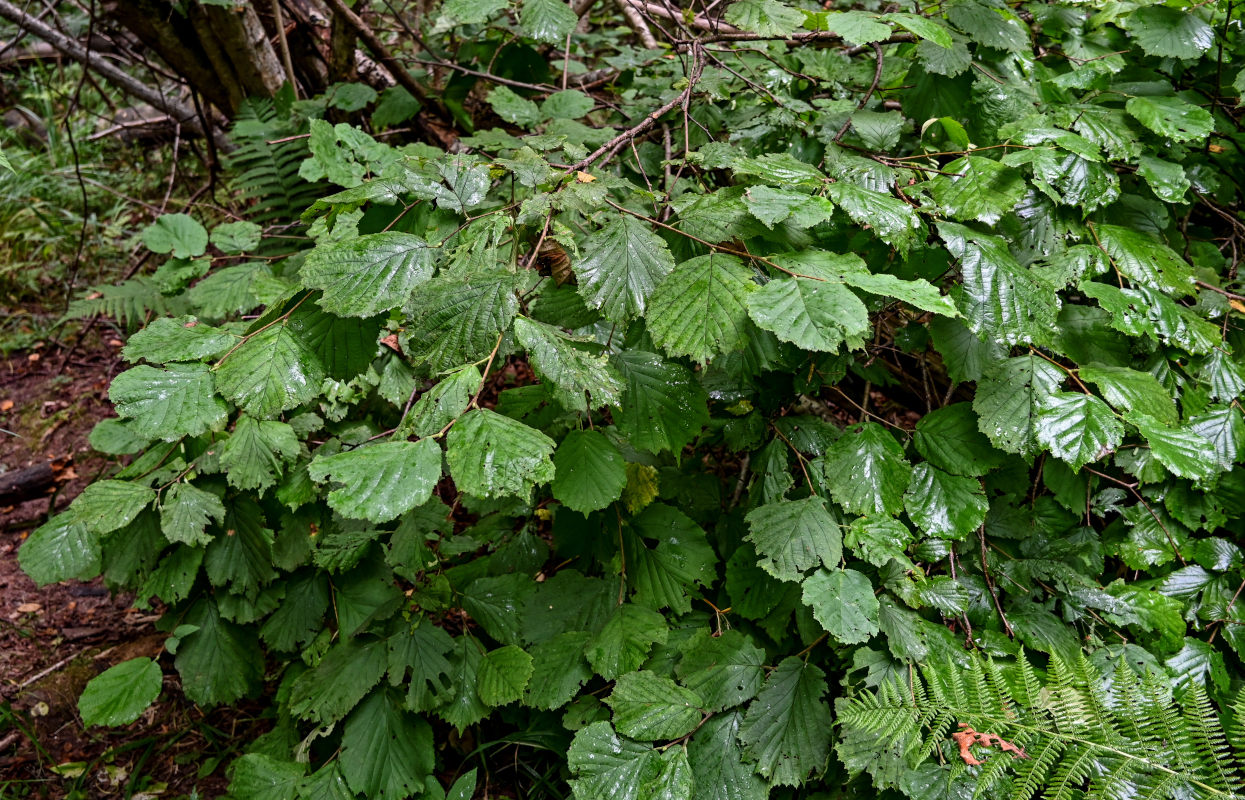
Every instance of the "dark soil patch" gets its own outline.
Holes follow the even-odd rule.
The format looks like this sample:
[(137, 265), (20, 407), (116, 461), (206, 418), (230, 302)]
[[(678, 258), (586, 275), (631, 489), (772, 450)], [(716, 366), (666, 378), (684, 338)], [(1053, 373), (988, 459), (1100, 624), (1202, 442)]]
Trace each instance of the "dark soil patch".
[[(0, 473), (19, 470), (44, 461), (55, 461), (59, 487), (16, 505), (0, 508), (0, 798), (105, 798), (143, 796), (173, 799), (187, 796), (214, 797), (225, 794), (224, 766), (259, 730), (246, 707), (203, 711), (183, 698), (168, 654), (163, 653), (164, 636), (153, 627), (159, 614), (132, 609), (130, 595), (112, 594), (99, 580), (38, 587), (19, 569), (17, 554), (22, 542), (53, 508), (61, 511), (88, 483), (110, 470), (109, 462), (91, 451), (87, 439), (94, 424), (113, 414), (107, 399), (108, 382), (125, 366), (118, 356), (121, 342), (108, 335), (91, 337), (66, 359), (58, 347), (38, 347), (0, 361), (0, 427), (17, 435), (0, 432)], [(87, 681), (111, 665), (140, 656), (160, 658), (167, 674), (164, 694), (142, 718), (126, 728), (84, 730), (77, 712), (77, 698)]]

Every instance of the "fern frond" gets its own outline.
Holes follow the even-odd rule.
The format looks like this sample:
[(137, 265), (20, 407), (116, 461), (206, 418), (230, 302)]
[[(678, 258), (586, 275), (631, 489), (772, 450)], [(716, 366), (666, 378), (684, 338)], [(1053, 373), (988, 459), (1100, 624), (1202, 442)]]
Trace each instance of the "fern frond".
[(1233, 768), (1231, 752), (1217, 714), (1199, 678), (1193, 682), (1188, 691), (1182, 715), (1190, 732), (1191, 741), (1203, 771), (1214, 778), (1213, 785), (1225, 791), (1239, 792), (1243, 789), (1238, 774)]
[(298, 137), (303, 131), (297, 126), (278, 117), (270, 99), (249, 99), (242, 104), (230, 136), (237, 148), (229, 155), (226, 166), (232, 174), (231, 187), (250, 203), (249, 219), (261, 225), (293, 221), (324, 192), (324, 187), (307, 181), (299, 175), (300, 165), (309, 153), (307, 140)]
[(111, 318), (124, 327), (138, 327), (147, 317), (183, 313), (185, 304), (183, 298), (166, 296), (150, 277), (140, 276), (116, 285), (102, 285), (88, 288), (76, 299), (71, 302), (64, 316), (65, 320), (92, 316), (97, 314)]
[(1054, 657), (1046, 685), (1022, 654), (1015, 665), (1016, 692), (1000, 667), (977, 657), (965, 680), (962, 669), (925, 667), (909, 679), (849, 698), (841, 706), (840, 721), (847, 736), (873, 735), (885, 742), (903, 739), (907, 757), (922, 761), (947, 742), (954, 723), (969, 733), (956, 733), (959, 747), (951, 775), (967, 769), (977, 777), (976, 797), (995, 797), (1010, 775), (1014, 800), (1062, 800), (1137, 797), (1241, 798), (1239, 773), (1215, 709), (1201, 685), (1195, 685), (1179, 705), (1152, 674), (1139, 681), (1129, 667), (1119, 668), (1110, 695), (1097, 668), (1084, 657), (1071, 666)]

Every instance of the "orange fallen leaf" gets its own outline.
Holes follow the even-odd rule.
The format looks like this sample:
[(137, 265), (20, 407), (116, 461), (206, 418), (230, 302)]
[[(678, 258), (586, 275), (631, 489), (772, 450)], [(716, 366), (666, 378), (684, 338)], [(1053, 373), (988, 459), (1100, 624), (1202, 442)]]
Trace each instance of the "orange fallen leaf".
[(959, 755), (966, 765), (973, 766), (985, 763), (972, 755), (970, 748), (974, 744), (987, 748), (996, 747), (1003, 752), (1010, 752), (1013, 758), (1027, 759), (1028, 755), (1020, 748), (997, 735), (986, 733), (979, 733), (966, 723), (959, 723), (960, 731), (952, 734), (952, 738), (957, 744), (959, 751)]
[(380, 341), (380, 343), (388, 347), (397, 353), (402, 354), (402, 351), (398, 341), (398, 337), (395, 332), (384, 337)]
[(28, 603), (24, 603), (18, 606), (16, 610), (21, 614), (35, 613), (42, 610), (42, 606), (38, 603), (30, 602)]
[(576, 171), (576, 180), (581, 183), (590, 183), (598, 179), (590, 174), (583, 171)]
[(0, 411), (6, 412), (11, 410), (14, 406), (14, 401), (7, 399), (0, 402)]

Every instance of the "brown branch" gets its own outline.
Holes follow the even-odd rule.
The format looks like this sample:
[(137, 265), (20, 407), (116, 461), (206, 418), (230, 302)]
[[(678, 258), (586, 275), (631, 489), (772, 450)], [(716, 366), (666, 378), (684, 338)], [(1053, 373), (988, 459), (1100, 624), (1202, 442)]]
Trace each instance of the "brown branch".
[[(677, 96), (646, 116), (641, 122), (612, 138), (583, 159), (567, 168), (566, 173), (571, 174), (591, 165), (603, 156), (619, 148), (652, 128), (662, 116), (679, 106), (688, 103), (703, 72), (704, 62), (703, 50), (698, 42), (691, 46), (692, 60), (691, 70), (687, 77), (687, 85)], [(340, 2), (340, 0), (330, 0), (330, 2)]]
[(423, 105), (433, 110), (443, 121), (452, 122), (452, 118), (441, 103), (430, 96), (423, 86), (419, 84), (387, 47), (381, 41), (377, 35), (363, 19), (340, 0), (326, 0), (328, 4), (357, 35), (364, 44), (388, 70), (397, 82)]
[[(872, 43), (875, 54), (875, 72), (871, 83), (866, 92), (857, 105), (857, 110), (863, 109), (876, 91), (879, 85), (883, 71), (884, 57), (883, 51), (880, 45)], [(833, 138), (836, 143), (847, 133), (851, 126), (852, 120), (850, 115)]]
[(193, 108), (189, 108), (168, 98), (156, 88), (146, 85), (98, 55), (90, 51), (75, 40), (32, 16), (25, 13), (7, 0), (0, 0), (0, 16), (16, 25), (21, 32), (27, 32), (47, 43), (68, 57), (82, 64), (128, 94), (149, 104), (172, 117), (184, 129), (199, 135), (214, 137), (217, 148), (224, 150), (233, 150), (232, 146), (225, 136), (213, 130), (205, 130)]

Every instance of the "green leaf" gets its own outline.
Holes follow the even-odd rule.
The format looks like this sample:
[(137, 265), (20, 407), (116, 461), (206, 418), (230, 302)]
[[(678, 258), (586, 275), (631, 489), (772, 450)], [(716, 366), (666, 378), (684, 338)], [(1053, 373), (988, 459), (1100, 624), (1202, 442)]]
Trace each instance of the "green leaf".
[(451, 475), (460, 490), (482, 498), (505, 496), (526, 496), (534, 485), (546, 483), (554, 479), (555, 469), (550, 457), (554, 449), (554, 442), (546, 435), (515, 420), (485, 409), (475, 409), (462, 416), (451, 430), (447, 440), (447, 459)]
[(750, 187), (744, 192), (743, 200), (750, 212), (770, 229), (788, 219), (798, 228), (810, 228), (831, 218), (833, 213), (833, 204), (824, 198), (797, 191), (759, 185)]
[(1078, 393), (1060, 392), (1051, 395), (1043, 400), (1036, 418), (1037, 440), (1057, 457), (1067, 462), (1076, 471), (1086, 464), (1102, 458), (1117, 449), (1123, 434), (1123, 426), (1105, 402), (1095, 397)]
[(337, 722), (346, 716), (380, 681), (385, 672), (387, 664), (387, 652), (384, 640), (346, 639), (330, 649), (313, 669), (304, 672), (293, 682), (289, 697), (289, 709), (295, 716), (323, 725)]
[(305, 572), (291, 577), (285, 585), (285, 595), (280, 606), (264, 622), (260, 630), (260, 636), (269, 648), (278, 651), (296, 651), (309, 642), (322, 628), (324, 616), (330, 605), (329, 582), (323, 573)]
[(635, 531), (645, 538), (657, 542), (657, 546), (652, 548), (629, 533), (622, 540), (627, 561), (627, 572), (635, 588), (635, 601), (654, 608), (669, 607), (677, 612), (688, 612), (691, 607), (689, 595), (696, 587), (711, 584), (715, 577), (715, 555), (702, 530), (692, 519), (665, 503), (655, 503), (646, 507), (632, 522)]
[(481, 374), (476, 366), (468, 366), (448, 374), (429, 390), (422, 393), (412, 407), (407, 423), (415, 436), (428, 437), (438, 433), (467, 410), (471, 399), (481, 384)]
[(283, 761), (268, 755), (256, 752), (243, 755), (228, 767), (231, 778), (229, 785), (230, 796), (251, 798), (255, 800), (292, 800), (298, 796), (305, 770), (304, 765), (288, 761)]
[(927, 535), (940, 538), (959, 540), (978, 529), (985, 521), (988, 506), (984, 491), (976, 478), (952, 475), (927, 464), (920, 464), (913, 470), (911, 482), (904, 497), (905, 506), (909, 516)]
[(917, 423), (914, 444), (918, 452), (929, 462), (940, 469), (955, 475), (979, 477), (1002, 465), (1005, 459), (1004, 454), (994, 449), (987, 438), (979, 429), (977, 415), (969, 403), (956, 403), (933, 411), (926, 415)]
[(78, 709), (85, 726), (110, 726), (127, 725), (135, 721), (158, 697), (162, 687), (163, 677), (159, 665), (147, 657), (125, 660), (89, 680), (78, 701)]
[(483, 658), (480, 643), (470, 636), (462, 636), (457, 639), (451, 660), (452, 668), (450, 672), (451, 684), (448, 704), (437, 709), (437, 714), (462, 733), (488, 715), (489, 710), (479, 698), (477, 691), (479, 665)]
[(496, 345), (498, 338), (509, 326), (518, 308), (518, 300), (514, 293), (519, 285), (519, 276), (502, 270), (493, 270), (484, 273), (466, 274), (443, 274), (427, 284), (417, 293), (407, 318), (411, 321), (409, 345), (405, 348), (415, 363), (424, 365), (434, 373), (446, 371), (485, 358)]
[(826, 186), (829, 197), (858, 225), (869, 227), (885, 242), (905, 253), (915, 243), (920, 226), (918, 217), (909, 205), (891, 196), (867, 189), (845, 181), (839, 181)]
[(949, 251), (959, 260), (964, 289), (961, 301), (961, 309), (970, 329), (980, 337), (1008, 345), (1042, 341), (1054, 327), (1059, 303), (1053, 288), (1043, 283), (1019, 265), (1002, 238), (978, 233), (971, 229), (954, 223), (939, 223), (937, 227)]
[(953, 24), (981, 44), (994, 49), (1015, 52), (1025, 51), (1030, 45), (1029, 28), (1010, 11), (996, 8), (971, 0), (956, 3), (948, 8), (948, 16)]
[(761, 559), (758, 564), (767, 572), (780, 580), (799, 581), (808, 569), (821, 565), (836, 565), (842, 556), (842, 539), (838, 524), (827, 510), (823, 500), (815, 495), (801, 500), (772, 503), (758, 507), (746, 516), (750, 531), (745, 538), (753, 543)]
[[(389, 637), (389, 683), (393, 686), (400, 686), (405, 679), (407, 683), (406, 706), (417, 713), (431, 710), (453, 695), (453, 685), (451, 679), (454, 669), (446, 656), (454, 647), (454, 640), (443, 630), (429, 623), (424, 622), (408, 632)], [(407, 669), (411, 675), (406, 678)]]
[(86, 581), (98, 574), (101, 568), (101, 551), (98, 537), (72, 513), (66, 513), (55, 517), (32, 532), (18, 551), (18, 562), (24, 572), (39, 586), (75, 578)]
[(558, 45), (564, 45), (567, 35), (573, 31), (578, 21), (577, 17), (564, 0), (522, 0), (519, 18), (520, 27), (526, 35), (538, 41)]
[(580, 293), (590, 305), (601, 310), (609, 319), (620, 322), (638, 314), (643, 314), (656, 287), (674, 268), (674, 261), (665, 242), (642, 222), (628, 215), (619, 214), (602, 228), (590, 235), (581, 250), (587, 255), (574, 265)]
[(1135, 96), (1126, 101), (1127, 112), (1152, 131), (1160, 136), (1179, 142), (1203, 141), (1214, 129), (1214, 121), (1210, 113), (1204, 109), (1172, 96)]
[(552, 389), (554, 397), (568, 410), (584, 412), (605, 405), (617, 405), (623, 388), (621, 379), (609, 364), (606, 356), (589, 351), (553, 327), (518, 316), (514, 324), (515, 336), (527, 351), (533, 367)]
[(752, 639), (736, 630), (723, 630), (719, 636), (704, 635), (692, 641), (684, 650), (684, 655), (677, 667), (677, 674), (680, 681), (703, 699), (703, 706), (706, 711), (717, 712), (742, 704), (753, 698), (761, 687), (764, 677), (765, 652), (754, 643)]
[(749, 764), (744, 763), (738, 742), (738, 733), (743, 717), (743, 712), (732, 712), (711, 717), (693, 737), (687, 748), (688, 758), (696, 786), (695, 800), (765, 800), (769, 795), (769, 787)]
[(1245, 423), (1240, 412), (1233, 407), (1215, 409), (1209, 412), (1192, 418), (1188, 424), (1190, 429), (1206, 439), (1210, 443), (1212, 452), (1221, 470), (1229, 470), (1241, 452), (1245, 452)]
[(527, 600), (533, 593), (535, 586), (527, 575), (512, 573), (489, 577), (483, 577), (473, 581), (462, 591), (462, 608), (493, 638), (504, 643), (516, 643), (524, 631), (523, 610)]
[(866, 576), (853, 570), (821, 568), (803, 581), (803, 602), (810, 607), (816, 619), (834, 639), (844, 644), (862, 644), (878, 632), (878, 601), (873, 592), (873, 585)]
[(508, 7), (509, 3), (505, 0), (445, 0), (441, 7), (441, 14), (459, 24), (481, 24), (486, 22), (498, 12)]
[(723, 16), (725, 22), (742, 30), (756, 33), (764, 37), (780, 37), (789, 35), (800, 29), (804, 25), (805, 13), (775, 0), (740, 0), (728, 6)]
[(1174, 401), (1167, 391), (1152, 374), (1121, 367), (1095, 365), (1082, 367), (1078, 372), (1081, 379), (1098, 387), (1107, 401), (1118, 409), (1135, 414), (1148, 415), (1165, 424), (1173, 424), (1178, 421), (1179, 413)]
[(887, 22), (891, 22), (911, 32), (921, 39), (929, 41), (943, 48), (951, 48), (954, 42), (949, 30), (938, 20), (911, 13), (895, 12), (882, 15), (880, 19)]
[(905, 565), (910, 562), (905, 551), (912, 542), (914, 536), (905, 524), (896, 519), (888, 517), (866, 517), (855, 518), (848, 527), (843, 539), (848, 548), (862, 559), (875, 566), (884, 567), (890, 561), (894, 559)]
[(620, 498), (627, 482), (623, 456), (616, 446), (603, 435), (595, 431), (571, 431), (562, 442), (553, 459), (556, 472), (552, 485), (553, 496), (567, 507), (584, 514), (604, 508)]
[(531, 648), (530, 652), (533, 660), (533, 668), (524, 703), (530, 707), (543, 710), (552, 710), (567, 704), (592, 676), (592, 672), (583, 654), (591, 634), (581, 631), (573, 631), (560, 634)]
[(1110, 256), (1113, 266), (1134, 282), (1180, 296), (1193, 293), (1191, 268), (1178, 254), (1145, 232), (1112, 225), (1099, 225), (1094, 229), (1102, 246)]
[(1221, 470), (1210, 442), (1195, 430), (1188, 427), (1168, 427), (1158, 420), (1145, 415), (1129, 416), (1129, 421), (1137, 426), (1141, 434), (1147, 441), (1153, 454), (1170, 472), (1178, 477), (1200, 480), (1210, 477)]
[(232, 254), (241, 253), (253, 250), (258, 247), (262, 240), (263, 228), (259, 225), (251, 221), (242, 220), (218, 225), (211, 231), (210, 242), (225, 253)]
[(262, 684), (265, 660), (252, 629), (236, 625), (221, 618), (216, 603), (210, 599), (201, 599), (194, 604), (182, 619), (184, 624), (198, 627), (195, 632), (182, 638), (175, 661), (186, 696), (196, 703), (207, 706), (230, 703), (256, 692)]
[(326, 373), (319, 358), (287, 322), (283, 321), (254, 334), (215, 366), (217, 386), (222, 394), (252, 416), (262, 419), (272, 418), (281, 412), (309, 402), (318, 395)]
[(848, 272), (843, 275), (843, 279), (847, 284), (879, 296), (903, 302), (921, 310), (949, 317), (959, 317), (960, 313), (951, 298), (941, 294), (937, 288), (924, 279), (904, 280), (885, 273)]
[(533, 657), (514, 644), (486, 653), (479, 666), (477, 691), (482, 702), (491, 706), (501, 706), (518, 700), (523, 697), (525, 688), (533, 674)]
[(619, 675), (637, 670), (654, 644), (665, 644), (669, 633), (664, 617), (656, 611), (633, 604), (625, 604), (618, 607), (597, 635), (585, 648), (585, 654), (594, 671), (607, 680), (615, 680)]
[(615, 356), (614, 362), (626, 383), (621, 405), (614, 417), (617, 426), (634, 447), (653, 453), (669, 450), (678, 453), (699, 434), (709, 421), (706, 393), (695, 380), (691, 372), (680, 364), (663, 360), (660, 356), (636, 350), (627, 350)]
[(488, 93), (487, 100), (494, 112), (504, 120), (521, 127), (529, 127), (540, 121), (542, 117), (540, 110), (535, 102), (522, 97), (506, 86), (496, 86)]
[(221, 523), (225, 516), (225, 507), (217, 495), (188, 483), (178, 482), (168, 489), (160, 505), (160, 523), (162, 532), (170, 542), (179, 542), (193, 546), (206, 545), (213, 537), (205, 532), (210, 520)]
[(176, 214), (165, 214), (159, 217), (142, 231), (141, 237), (145, 246), (154, 253), (171, 254), (176, 258), (195, 258), (204, 254), (208, 244), (208, 235), (206, 229), (198, 222), (188, 215), (180, 213)]
[(145, 434), (166, 441), (174, 441), (185, 436), (198, 436), (210, 430), (220, 430), (226, 422), (228, 406), (215, 393), (215, 385), (212, 374), (204, 364), (176, 364), (163, 369), (141, 366), (123, 372), (114, 379), (109, 390), (109, 396), (120, 416), (134, 421)]
[(122, 351), (123, 358), (133, 363), (142, 360), (158, 364), (175, 361), (197, 361), (214, 357), (221, 354), (238, 341), (237, 337), (209, 325), (199, 323), (193, 315), (174, 318), (163, 317), (155, 320), (145, 328), (131, 336)]
[(979, 383), (973, 406), (979, 417), (979, 428), (1001, 450), (1029, 457), (1038, 453), (1038, 416), (1041, 405), (1057, 388), (1064, 378), (1064, 374), (1059, 368), (1036, 355), (1024, 355), (1000, 361), (987, 368), (986, 373)]
[(684, 747), (675, 747), (662, 751), (660, 757), (662, 771), (654, 782), (647, 790), (647, 795), (654, 800), (691, 800), (694, 789), (694, 780)]
[(291, 426), (283, 422), (273, 421), (258, 421), (248, 415), (240, 415), (234, 430), (221, 449), (220, 457), (221, 465), (225, 467), (229, 484), (237, 489), (262, 491), (275, 483), (287, 464), (295, 460), (301, 452), (297, 434)]
[(774, 785), (800, 785), (809, 775), (820, 775), (825, 769), (830, 753), (832, 719), (829, 707), (821, 700), (826, 691), (825, 675), (817, 666), (794, 657), (784, 658), (770, 675), (758, 696), (749, 707), (739, 731), (739, 739), (744, 745), (744, 755), (756, 763), (758, 772)]
[(1245, 366), (1238, 365), (1231, 355), (1221, 348), (1216, 348), (1200, 363), (1197, 374), (1201, 382), (1209, 388), (1211, 397), (1222, 402), (1232, 402), (1245, 392)]
[(823, 459), (825, 482), (835, 500), (849, 512), (857, 514), (896, 514), (902, 509), (904, 492), (910, 480), (912, 469), (904, 457), (903, 449), (889, 432), (876, 423), (865, 423), (854, 431), (847, 433), (829, 447)]
[(755, 287), (751, 280), (751, 273), (738, 257), (716, 253), (691, 259), (680, 264), (657, 287), (646, 315), (649, 330), (656, 343), (672, 356), (686, 355), (703, 364), (715, 355), (739, 348), (745, 340), (748, 295)]
[(759, 327), (774, 333), (780, 338), (807, 350), (834, 352), (845, 342), (851, 350), (863, 346), (863, 337), (869, 330), (867, 309), (857, 296), (841, 284), (829, 281), (817, 281), (799, 278), (778, 278), (771, 281), (748, 297), (748, 313)]
[(273, 532), (266, 527), (263, 511), (253, 498), (242, 495), (235, 497), (226, 510), (225, 528), (227, 535), (214, 538), (205, 553), (204, 564), (209, 581), (219, 587), (229, 585), (236, 593), (254, 596), (261, 586), (276, 577), (272, 554)]
[(431, 279), (437, 249), (422, 238), (409, 234), (390, 231), (362, 236), (317, 247), (309, 253), (299, 274), (306, 286), (323, 290), (323, 296), (317, 301), (325, 310), (340, 316), (367, 317), (404, 305), (411, 297), (416, 287)]
[(625, 736), (642, 741), (650, 741), (676, 739), (693, 730), (700, 721), (703, 702), (695, 692), (680, 686), (670, 679), (647, 670), (625, 674), (619, 677), (611, 694), (604, 702), (614, 710), (614, 727)]
[(545, 117), (567, 119), (578, 119), (585, 116), (596, 107), (596, 101), (585, 93), (575, 90), (564, 90), (549, 95), (541, 104), (541, 112)]
[(458, 778), (447, 793), (446, 800), (471, 800), (474, 796), (477, 783), (477, 768), (473, 768)]
[(954, 219), (979, 221), (989, 224), (997, 223), (1004, 215), (1014, 209), (1026, 191), (1026, 184), (1020, 172), (997, 161), (985, 157), (969, 156), (953, 161), (941, 169), (943, 173), (934, 177), (927, 186), (935, 201)]
[(389, 521), (427, 502), (441, 477), (441, 448), (433, 439), (422, 439), (416, 442), (393, 441), (364, 446), (326, 457), (317, 456), (310, 464), (309, 473), (312, 479), (319, 482), (327, 478), (343, 485), (328, 494), (328, 505), (344, 516), (379, 523)]
[(115, 480), (102, 480), (88, 486), (72, 503), (70, 511), (78, 521), (83, 522), (93, 533), (106, 534), (124, 527), (132, 522), (156, 497), (156, 493), (148, 487), (137, 483)]
[(567, 757), (569, 767), (573, 776), (570, 781), (576, 800), (647, 800), (650, 796), (646, 790), (651, 782), (658, 778), (661, 771), (661, 759), (650, 745), (642, 744), (620, 737), (606, 721), (592, 723), (578, 732), (571, 744)]
[(1154, 194), (1162, 201), (1175, 204), (1183, 202), (1191, 185), (1184, 168), (1179, 164), (1144, 154), (1139, 159), (1138, 174), (1145, 180)]
[(398, 800), (422, 793), (425, 779), (433, 773), (435, 758), (432, 728), (423, 719), (403, 710), (394, 695), (385, 691), (378, 691), (371, 694), (346, 720), (342, 737), (342, 750), (339, 762), (341, 770), (351, 791), (373, 799)]
[(1198, 58), (1212, 46), (1216, 35), (1210, 25), (1202, 19), (1194, 8), (1181, 9), (1162, 6), (1150, 6), (1137, 9), (1127, 17), (1127, 28), (1132, 38), (1148, 55), (1190, 60)]

